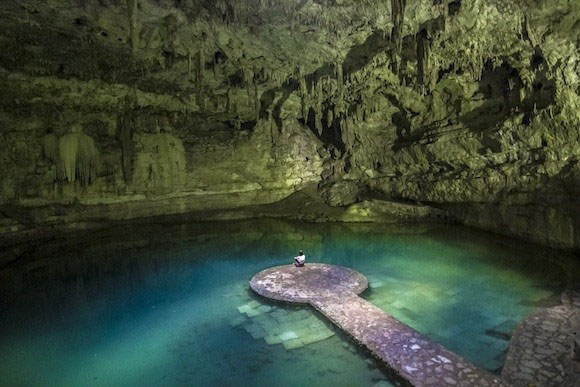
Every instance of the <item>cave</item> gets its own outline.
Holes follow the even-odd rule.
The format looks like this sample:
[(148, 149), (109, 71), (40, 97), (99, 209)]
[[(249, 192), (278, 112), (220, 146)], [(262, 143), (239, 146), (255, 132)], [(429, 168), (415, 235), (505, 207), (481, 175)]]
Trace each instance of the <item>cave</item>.
[(323, 386), (577, 386), (580, 376), (580, 10), (577, 1), (389, 0), (1, 0), (0, 6), (0, 385)]

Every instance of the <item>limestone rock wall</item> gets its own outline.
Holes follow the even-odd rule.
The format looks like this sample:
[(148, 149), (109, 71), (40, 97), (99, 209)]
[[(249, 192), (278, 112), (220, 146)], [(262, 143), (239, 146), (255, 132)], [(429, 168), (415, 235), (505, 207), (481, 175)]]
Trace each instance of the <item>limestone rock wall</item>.
[(0, 3), (0, 177), (1, 230), (18, 230), (37, 225), (97, 219), (122, 218), (266, 203), (281, 199), (310, 182), (318, 182), (324, 197), (337, 206), (370, 196), (426, 204), (442, 208), (464, 223), (565, 248), (580, 248), (579, 186), (580, 86), (580, 3), (574, 0), (528, 1), (502, 0), (246, 0), (127, 0), (19, 0)]
[(119, 1), (19, 1), (0, 5), (2, 29), (0, 44), (4, 53), (0, 62), (1, 105), (0, 156), (0, 233), (65, 223), (162, 215), (198, 210), (228, 208), (277, 201), (308, 184), (319, 181), (328, 153), (316, 137), (292, 118), (283, 124), (274, 122), (270, 111), (261, 112), (259, 97), (266, 88), (285, 81), (285, 77), (264, 72), (264, 63), (272, 62), (271, 58), (253, 59), (270, 50), (273, 43), (263, 42), (241, 22), (234, 27), (231, 20), (217, 20), (215, 15), (194, 13), (202, 5), (191, 3), (178, 7), (174, 4), (152, 1), (137, 2), (135, 22), (128, 15), (127, 3)]

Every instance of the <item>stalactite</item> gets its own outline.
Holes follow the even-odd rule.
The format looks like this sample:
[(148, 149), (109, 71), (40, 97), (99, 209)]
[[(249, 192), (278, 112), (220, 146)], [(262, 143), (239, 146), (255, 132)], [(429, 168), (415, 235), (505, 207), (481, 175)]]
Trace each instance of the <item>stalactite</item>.
[(429, 66), (430, 52), (431, 43), (429, 39), (427, 29), (423, 29), (417, 33), (416, 38), (416, 45), (418, 65), (417, 68), (417, 81), (419, 88), (423, 91), (427, 82), (426, 81), (426, 74), (429, 70)]
[(79, 151), (77, 163), (77, 174), (84, 186), (87, 186), (90, 182), (95, 180), (99, 169), (99, 153), (97, 148), (95, 145), (93, 138), (85, 134), (80, 133), (77, 135), (79, 146)]
[(233, 17), (233, 21), (234, 23), (238, 23), (241, 19), (241, 8), (238, 0), (231, 0), (231, 5)]
[(56, 162), (58, 155), (58, 140), (57, 136), (51, 133), (52, 134), (45, 135), (42, 140), (43, 155), (51, 161)]
[(342, 100), (344, 93), (344, 76), (342, 66), (342, 62), (338, 56), (334, 65), (336, 74), (336, 81), (338, 89), (338, 98)]
[(228, 5), (225, 0), (217, 0), (215, 4), (215, 7), (219, 14), (222, 23), (228, 23)]
[(529, 19), (529, 17), (526, 13), (524, 16), (524, 27), (525, 35), (528, 39), (533, 47), (537, 47), (537, 40), (534, 32), (530, 26)]
[(57, 175), (60, 180), (67, 180), (70, 182), (74, 182), (76, 177), (76, 169), (79, 150), (79, 142), (76, 134), (66, 134), (59, 139), (59, 157), (57, 163)]
[(190, 52), (188, 50), (187, 59), (187, 66), (188, 76), (191, 77), (192, 63), (192, 56)]
[(308, 91), (305, 77), (303, 73), (303, 68), (299, 65), (298, 72), (299, 82), (301, 101), (301, 113), (304, 120), (305, 121), (307, 120), (308, 116), (308, 112), (309, 106), (307, 105)]
[(226, 102), (225, 111), (228, 116), (231, 112), (231, 108), (232, 94), (231, 87), (228, 86), (226, 97)]
[(322, 87), (322, 83), (318, 82), (316, 86), (316, 96), (315, 119), (315, 125), (319, 135), (321, 135), (323, 130), (322, 117), (323, 117), (322, 106), (324, 96), (323, 94)]
[(197, 54), (197, 62), (195, 72), (196, 70), (196, 103), (201, 107), (203, 103), (202, 99), (203, 83), (203, 73), (205, 60), (204, 55), (203, 45), (201, 46)]
[(482, 77), (483, 73), (484, 65), (485, 67), (485, 62), (483, 56), (479, 55), (478, 55), (476, 59), (476, 67), (477, 65), (476, 73), (476, 77), (477, 81), (480, 81)]
[(74, 182), (79, 178), (85, 187), (96, 178), (99, 168), (99, 153), (92, 137), (80, 132), (72, 133), (66, 134), (58, 138), (53, 134), (46, 135), (43, 139), (43, 152), (46, 157), (52, 161), (56, 167), (56, 179), (60, 181)]
[(392, 20), (394, 25), (392, 31), (391, 38), (395, 48), (395, 54), (400, 55), (402, 48), (402, 36), (404, 21), (404, 16), (406, 5), (406, 0), (391, 0)]
[(256, 121), (258, 121), (260, 117), (260, 107), (261, 109), (260, 102), (258, 86), (256, 78), (255, 77), (253, 81), (254, 93), (254, 101), (255, 117)]
[(251, 86), (253, 81), (253, 74), (246, 66), (242, 65), (242, 69), (244, 76), (244, 80), (246, 88), (246, 91), (248, 99), (252, 98), (251, 90)]
[(214, 78), (217, 78), (217, 70), (218, 66), (217, 65), (218, 63), (216, 58), (215, 55), (212, 59), (212, 66), (213, 74)]
[(137, 102), (135, 93), (127, 93), (119, 114), (118, 121), (118, 125), (119, 130), (118, 132), (119, 140), (121, 143), (123, 171), (126, 182), (130, 182), (132, 178), (133, 145), (133, 132), (135, 108)]
[(129, 38), (132, 49), (135, 53), (138, 43), (138, 37), (137, 14), (137, 0), (126, 0), (127, 5), (128, 9), (129, 25), (130, 34)]
[(328, 109), (327, 112), (327, 125), (328, 127), (332, 127), (334, 119), (333, 112), (333, 110), (332, 109)]
[(277, 125), (275, 120), (272, 116), (271, 111), (269, 114), (269, 120), (270, 130), (272, 142), (273, 144), (277, 144), (279, 140), (280, 134), (279, 129), (278, 131)]

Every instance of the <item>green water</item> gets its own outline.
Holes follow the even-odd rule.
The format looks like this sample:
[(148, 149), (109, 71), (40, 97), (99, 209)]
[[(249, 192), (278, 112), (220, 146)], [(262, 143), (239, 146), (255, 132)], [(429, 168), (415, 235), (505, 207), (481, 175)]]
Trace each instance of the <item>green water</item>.
[[(261, 220), (257, 221), (183, 225), (175, 224), (125, 226), (13, 248), (1, 254), (0, 287), (0, 385), (80, 385), (329, 386), (366, 386), (390, 379), (364, 351), (356, 348), (340, 331), (325, 340), (289, 350), (281, 344), (268, 345), (263, 337), (253, 338), (247, 327), (254, 319), (237, 310), (254, 299), (291, 315), (302, 308), (271, 304), (254, 296), (247, 285), (253, 274), (265, 268), (289, 262), (298, 250), (304, 250), (309, 260), (349, 266), (367, 275), (372, 286), (363, 296), (394, 316), (481, 367), (500, 372), (512, 327), (540, 305), (553, 304), (566, 283), (578, 273), (578, 262), (557, 252), (530, 247), (488, 235), (441, 225), (394, 226), (291, 223)], [(233, 328), (231, 322), (242, 317), (244, 323)], [(269, 319), (272, 311), (261, 316)]]

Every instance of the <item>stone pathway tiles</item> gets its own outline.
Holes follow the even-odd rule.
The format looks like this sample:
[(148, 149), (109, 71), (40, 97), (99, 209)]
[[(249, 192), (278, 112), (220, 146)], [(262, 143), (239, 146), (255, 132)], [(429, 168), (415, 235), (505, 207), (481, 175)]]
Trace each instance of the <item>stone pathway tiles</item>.
[[(502, 368), (511, 332), (516, 324), (510, 317), (521, 312), (513, 310), (519, 308), (531, 311), (529, 306), (507, 303), (498, 306), (497, 297), (488, 291), (478, 292), (478, 296), (489, 303), (493, 303), (494, 308), (484, 308), (465, 306), (460, 287), (453, 285), (436, 287), (430, 284), (422, 284), (413, 288), (404, 281), (381, 274), (371, 274), (369, 283), (381, 280), (386, 284), (378, 289), (373, 289), (368, 298), (374, 304), (389, 314), (449, 349), (460, 351), (467, 359), (488, 370), (498, 372)], [(548, 290), (536, 292), (532, 298), (542, 300), (553, 292)], [(516, 304), (520, 296), (515, 290), (512, 298)], [(498, 315), (498, 309), (506, 312)]]
[(229, 324), (234, 328), (240, 325), (241, 325), (247, 321), (247, 317), (246, 319), (244, 316), (240, 316), (230, 320)]
[(281, 301), (311, 304), (337, 326), (351, 335), (405, 380), (416, 386), (431, 385), (437, 386), (452, 385), (471, 386), (475, 385), (492, 386), (506, 385), (498, 378), (471, 364), (464, 359), (427, 338), (418, 332), (394, 318), (369, 302), (357, 296), (367, 288), (367, 280), (363, 275), (350, 269), (332, 265), (316, 264), (310, 264), (299, 269), (291, 265), (278, 267), (259, 272), (250, 282), (251, 288), (259, 295)]
[(374, 275), (367, 275), (368, 284), (370, 288), (375, 289), (385, 286), (386, 283), (378, 276)]
[(511, 333), (518, 323), (513, 320), (507, 319), (498, 325), (486, 331), (489, 335), (497, 337), (504, 338), (508, 341), (511, 336)]
[(237, 308), (240, 313), (246, 313), (252, 309), (249, 305), (245, 304), (245, 305), (240, 306)]
[(554, 292), (549, 290), (543, 289), (537, 289), (533, 294), (527, 295), (525, 300), (527, 301), (531, 301), (536, 302), (552, 297), (554, 294)]
[(313, 311), (309, 311), (304, 309), (291, 311), (263, 304), (254, 300), (237, 308), (243, 315), (230, 320), (229, 324), (234, 328), (242, 325), (244, 329), (255, 339), (259, 340), (263, 339), (268, 345), (274, 345), (281, 344), (288, 350), (299, 348), (314, 343), (324, 340), (334, 335), (334, 332), (326, 326), (324, 322), (314, 315)]
[(338, 326), (353, 336), (358, 341), (366, 346), (371, 352), (384, 361), (405, 379), (415, 385), (501, 385), (499, 379), (481, 370), (439, 345), (430, 341), (419, 333), (389, 316), (373, 305), (358, 297), (354, 296), (316, 299), (312, 304)]
[(420, 286), (417, 282), (402, 280), (392, 277), (385, 275), (380, 276), (375, 274), (374, 277), (368, 278), (369, 286), (374, 292), (386, 295), (399, 295), (403, 293), (408, 292)]
[[(472, 362), (487, 370), (494, 371), (499, 371), (503, 365), (503, 361), (505, 357), (505, 352), (499, 352), (495, 347), (491, 348), (492, 343), (485, 343), (477, 340), (467, 341), (451, 337), (437, 340), (437, 342), (446, 348), (453, 351), (457, 351), (461, 350), (462, 355), (467, 359)], [(503, 341), (506, 344), (507, 346), (507, 342)]]
[(576, 364), (572, 357), (574, 349), (573, 332), (580, 327), (580, 290), (567, 291), (562, 294), (562, 305), (549, 308), (542, 308), (524, 320), (516, 329), (512, 336), (508, 352), (502, 372), (502, 378), (515, 385), (523, 385), (576, 386), (580, 385), (580, 364)]
[(304, 347), (304, 343), (301, 340), (301, 339), (296, 338), (298, 339), (286, 340), (288, 341), (283, 341), (283, 346), (288, 350)]
[[(388, 285), (372, 291), (368, 299), (374, 304), (401, 322), (408, 325), (450, 350), (461, 352), (466, 359), (489, 371), (496, 373), (501, 371), (507, 350), (510, 334), (516, 323), (506, 316), (498, 315), (496, 310), (489, 310), (485, 308), (467, 308), (457, 302), (456, 295), (460, 293), (458, 288), (453, 286), (443, 287), (434, 287), (428, 284), (424, 284), (409, 291), (410, 287), (405, 287), (405, 291), (395, 294), (390, 291)], [(388, 284), (395, 284), (401, 287), (405, 282), (386, 276)], [(376, 275), (371, 276), (373, 282), (384, 278)], [(482, 292), (484, 297), (491, 297), (490, 293)]]

